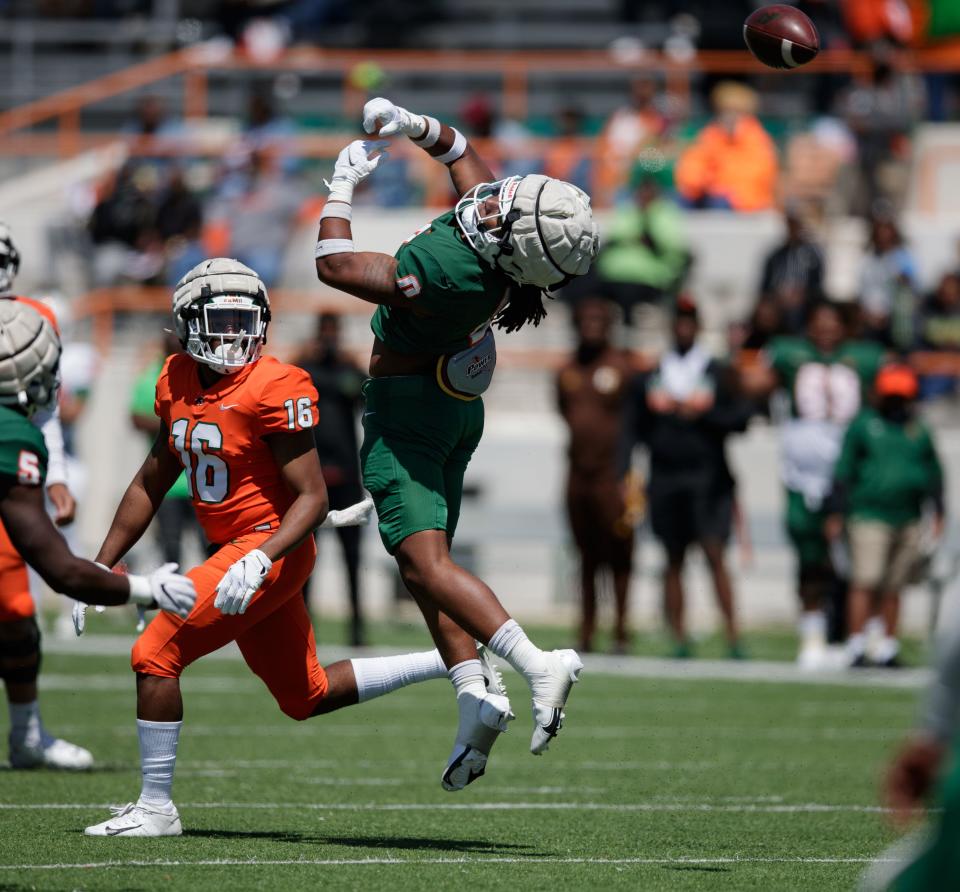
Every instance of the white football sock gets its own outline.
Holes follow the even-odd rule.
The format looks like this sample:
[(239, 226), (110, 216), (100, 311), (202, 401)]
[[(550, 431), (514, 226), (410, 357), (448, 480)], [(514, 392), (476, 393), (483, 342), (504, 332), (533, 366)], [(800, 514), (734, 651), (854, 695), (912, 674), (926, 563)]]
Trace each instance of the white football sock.
[(183, 722), (154, 722), (138, 719), (137, 724), (141, 758), (142, 780), (141, 801), (163, 808), (171, 804), (171, 795), (179, 733)]
[(804, 642), (811, 641), (825, 643), (826, 637), (826, 616), (823, 611), (817, 610), (805, 611), (801, 616), (799, 626), (801, 638)]
[(354, 659), (350, 660), (354, 673), (358, 692), (359, 702), (365, 702), (411, 684), (446, 677), (447, 671), (438, 650), (386, 657)]
[(538, 648), (527, 638), (526, 634), (515, 620), (510, 619), (499, 628), (491, 638), (487, 646), (493, 654), (505, 660), (519, 673), (529, 680), (530, 676), (548, 671), (547, 664), (542, 650)]
[(468, 692), (482, 698), (487, 694), (481, 663), (479, 659), (472, 659), (461, 662), (450, 669), (448, 675), (455, 689), (456, 695)]
[(38, 701), (34, 700), (28, 703), (8, 703), (11, 727), (10, 734), (10, 745), (33, 747), (44, 744), (44, 732), (40, 716)]

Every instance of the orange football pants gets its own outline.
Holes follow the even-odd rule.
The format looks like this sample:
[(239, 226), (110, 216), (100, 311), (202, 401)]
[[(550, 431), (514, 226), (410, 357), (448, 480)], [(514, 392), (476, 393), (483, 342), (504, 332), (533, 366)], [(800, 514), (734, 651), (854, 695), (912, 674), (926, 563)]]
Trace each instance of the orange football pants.
[(35, 606), (30, 590), (28, 571), (23, 559), (15, 549), (1, 522), (0, 525), (0, 622), (13, 622), (33, 617), (35, 613)]
[(133, 645), (131, 664), (135, 672), (177, 679), (186, 667), (199, 658), (235, 640), (248, 666), (262, 679), (284, 713), (297, 720), (308, 719), (327, 692), (327, 677), (317, 658), (314, 634), (301, 592), (315, 565), (316, 547), (312, 536), (286, 556), (274, 562), (271, 572), (242, 615), (224, 615), (214, 605), (217, 585), (230, 565), (264, 542), (271, 533), (255, 533), (232, 541), (218, 550), (210, 559), (187, 574), (194, 582), (198, 594), (195, 606), (186, 620), (167, 612), (160, 611)]

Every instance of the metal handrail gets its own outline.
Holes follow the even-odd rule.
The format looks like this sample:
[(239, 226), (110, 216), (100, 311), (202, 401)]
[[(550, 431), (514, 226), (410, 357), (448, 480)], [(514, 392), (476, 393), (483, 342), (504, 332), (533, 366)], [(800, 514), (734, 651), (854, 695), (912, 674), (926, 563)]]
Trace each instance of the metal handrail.
[[(255, 61), (243, 52), (211, 42), (172, 52), (0, 113), (0, 137), (54, 119), (58, 120), (60, 155), (71, 155), (80, 150), (80, 112), (88, 105), (174, 76), (184, 77), (184, 117), (204, 117), (207, 113), (207, 77), (210, 72), (220, 70), (257, 72), (278, 71), (343, 73), (343, 109), (353, 113), (361, 94), (346, 76), (356, 64), (374, 61), (384, 72), (463, 72), (497, 74), (502, 77), (505, 113), (518, 118), (526, 117), (529, 80), (532, 75), (594, 72), (653, 73), (661, 75), (670, 88), (682, 96), (689, 93), (691, 77), (697, 73), (784, 76), (762, 66), (746, 51), (704, 51), (683, 62), (653, 51), (627, 57), (605, 50), (504, 52), (500, 51), (330, 50), (302, 47), (290, 49), (268, 62)], [(927, 71), (960, 71), (960, 44), (901, 53), (897, 63), (906, 68)], [(864, 73), (869, 70), (869, 56), (845, 50), (831, 50), (822, 52), (815, 63), (790, 73), (789, 77), (830, 72)]]

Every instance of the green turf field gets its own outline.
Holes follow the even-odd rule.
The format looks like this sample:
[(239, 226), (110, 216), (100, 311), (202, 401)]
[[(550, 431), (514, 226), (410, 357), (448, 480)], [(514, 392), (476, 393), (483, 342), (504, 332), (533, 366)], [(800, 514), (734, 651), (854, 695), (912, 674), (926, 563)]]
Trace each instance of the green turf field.
[(487, 776), (458, 795), (442, 792), (438, 779), (452, 740), (455, 716), (449, 685), (437, 681), (301, 725), (282, 717), (256, 679), (237, 660), (211, 660), (192, 668), (185, 679), (186, 723), (181, 739), (175, 794), (185, 828), (184, 838), (160, 840), (90, 840), (81, 835), (84, 825), (107, 818), (106, 805), (135, 799), (139, 789), (132, 681), (123, 658), (52, 655), (45, 658), (43, 712), (51, 729), (93, 750), (102, 767), (87, 775), (0, 771), (0, 889), (333, 889), (566, 888), (821, 890), (851, 888), (865, 863), (893, 839), (876, 808), (880, 769), (912, 718), (915, 691), (830, 685), (635, 679), (586, 673), (570, 703), (568, 725), (549, 754), (537, 759), (528, 754), (529, 721), (517, 676), (506, 674), (520, 716), (495, 750)]

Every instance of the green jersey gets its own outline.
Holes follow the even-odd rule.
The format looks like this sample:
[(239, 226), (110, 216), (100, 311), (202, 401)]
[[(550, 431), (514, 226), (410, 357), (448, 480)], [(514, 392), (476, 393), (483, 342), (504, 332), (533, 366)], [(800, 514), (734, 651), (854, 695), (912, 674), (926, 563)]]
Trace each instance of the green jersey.
[(397, 286), (410, 302), (406, 307), (378, 306), (370, 324), (375, 335), (390, 348), (404, 354), (448, 354), (467, 349), (481, 337), (505, 300), (511, 281), (502, 271), (495, 269), (478, 255), (461, 237), (453, 210), (440, 216), (402, 245), (397, 252)]
[(831, 354), (824, 354), (806, 337), (779, 337), (774, 339), (765, 351), (768, 362), (778, 374), (784, 388), (790, 395), (791, 414), (796, 418), (847, 424), (858, 412), (882, 363), (884, 351), (879, 344), (857, 341), (849, 341), (842, 344)]
[[(166, 357), (158, 358), (141, 372), (135, 380), (131, 396), (129, 410), (132, 415), (155, 416), (156, 384), (164, 365)], [(187, 499), (191, 498), (191, 494), (185, 471), (179, 475), (167, 494), (166, 498)]]
[(886, 418), (871, 407), (860, 412), (848, 427), (834, 472), (836, 480), (843, 485), (847, 493), (849, 515), (857, 519), (882, 521), (893, 526), (903, 526), (920, 518), (925, 500), (939, 498), (942, 491), (942, 469), (930, 432), (922, 422), (916, 419), (903, 423), (897, 423)]
[(7, 479), (11, 478), (21, 485), (40, 486), (45, 482), (47, 470), (48, 454), (41, 431), (25, 416), (9, 408), (0, 406), (0, 478)]

